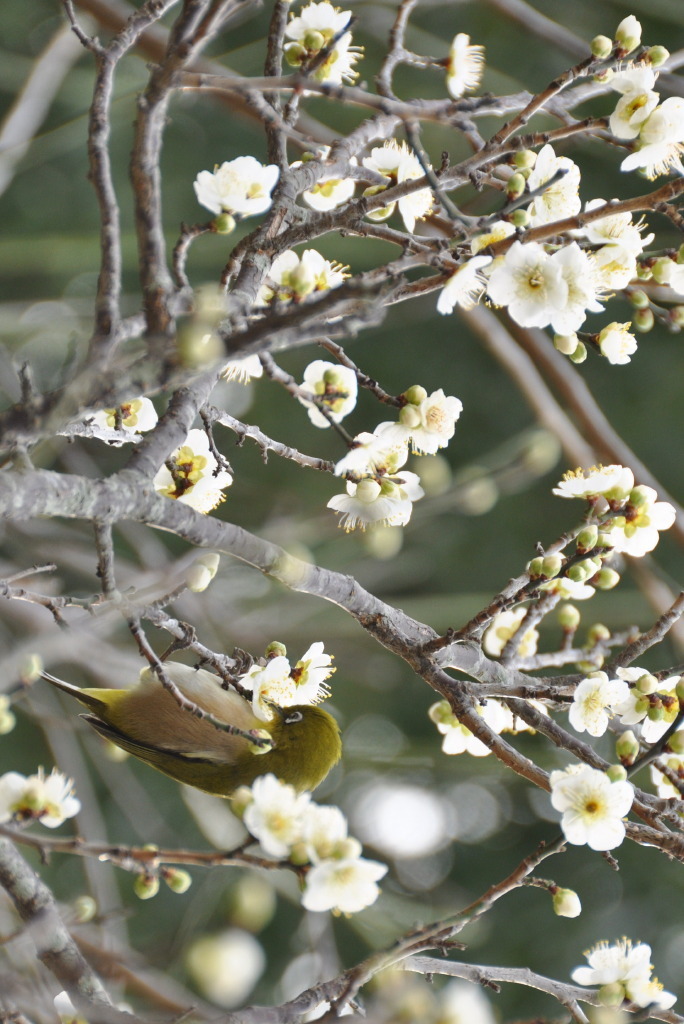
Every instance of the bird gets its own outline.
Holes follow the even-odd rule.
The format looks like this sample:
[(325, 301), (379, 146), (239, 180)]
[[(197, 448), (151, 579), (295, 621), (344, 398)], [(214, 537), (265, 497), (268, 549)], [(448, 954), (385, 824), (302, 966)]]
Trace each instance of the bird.
[(266, 731), (272, 747), (264, 752), (246, 737), (225, 732), (180, 706), (151, 669), (142, 669), (137, 685), (124, 689), (80, 688), (43, 671), (42, 678), (84, 705), (89, 713), (81, 716), (103, 737), (147, 764), (178, 781), (215, 795), (229, 798), (240, 786), (250, 786), (258, 776), (271, 773), (299, 792), (311, 791), (319, 785), (341, 757), (341, 740), (338, 723), (327, 711), (312, 705), (280, 707), (271, 703), (272, 720), (264, 722), (256, 717), (249, 702), (234, 690), (226, 689), (222, 679), (213, 673), (177, 662), (165, 662), (164, 671), (185, 697), (222, 722), (236, 727), (244, 733), (253, 730)]

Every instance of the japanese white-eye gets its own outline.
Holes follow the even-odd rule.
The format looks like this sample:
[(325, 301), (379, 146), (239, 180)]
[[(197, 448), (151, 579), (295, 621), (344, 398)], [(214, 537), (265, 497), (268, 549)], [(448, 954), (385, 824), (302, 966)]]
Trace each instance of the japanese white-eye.
[(282, 708), (272, 705), (273, 719), (265, 722), (256, 717), (249, 702), (233, 690), (225, 689), (219, 677), (207, 671), (168, 661), (164, 666), (165, 672), (186, 698), (221, 721), (245, 732), (252, 730), (267, 734), (272, 747), (264, 752), (247, 738), (219, 730), (210, 722), (182, 709), (150, 669), (143, 670), (137, 685), (129, 689), (80, 688), (43, 672), (48, 682), (77, 699), (90, 713), (82, 716), (100, 735), (146, 763), (178, 781), (219, 796), (228, 797), (240, 786), (249, 785), (260, 775), (272, 773), (299, 791), (314, 790), (340, 758), (341, 746), (339, 728), (334, 718), (319, 707), (304, 705)]

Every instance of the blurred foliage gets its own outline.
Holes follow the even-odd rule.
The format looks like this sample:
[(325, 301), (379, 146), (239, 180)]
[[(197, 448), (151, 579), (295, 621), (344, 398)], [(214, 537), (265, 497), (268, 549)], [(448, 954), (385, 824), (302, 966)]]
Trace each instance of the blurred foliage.
[[(439, 629), (466, 621), (533, 555), (536, 541), (548, 543), (572, 524), (575, 510), (549, 493), (565, 468), (557, 442), (536, 427), (532, 412), (505, 373), (456, 318), (438, 318), (429, 297), (392, 310), (383, 325), (350, 342), (349, 353), (367, 373), (395, 394), (416, 382), (462, 397), (465, 410), (445, 459), (441, 492), (418, 505), (397, 556), (382, 559), (363, 535), (344, 536), (324, 506), (337, 485), (273, 456), (264, 464), (256, 448), (219, 434), (237, 479), (217, 514), (358, 580), (372, 591)], [(446, 758), (426, 713), (433, 697), (403, 663), (393, 660), (337, 609), (284, 589), (227, 560), (207, 594), (183, 596), (174, 612), (199, 626), (204, 643), (230, 652), (236, 644), (258, 655), (276, 637), (296, 655), (318, 638), (337, 656), (332, 703), (347, 736), (345, 762), (321, 788), (317, 799), (341, 804), (359, 836), (370, 827), (362, 812), (368, 792), (438, 797), (440, 839), (424, 856), (394, 858), (381, 903), (351, 921), (303, 921), (289, 883), (269, 875), (265, 886), (278, 889), (278, 909), (260, 933), (270, 966), (250, 998), (260, 1003), (284, 998), (278, 980), (291, 957), (318, 947), (330, 950), (333, 929), (344, 966), (363, 956), (367, 943), (388, 944), (403, 928), (454, 911), (511, 870), (539, 842), (556, 834), (546, 796), (503, 772), (494, 759)], [(48, 383), (87, 339), (98, 257), (96, 204), (86, 179), (87, 110), (93, 77), (92, 59), (85, 53), (71, 68), (0, 206), (2, 263), (0, 385), (11, 401), (18, 393), (12, 365), (29, 359), (39, 382)], [(660, 978), (672, 990), (681, 979), (682, 924), (668, 912), (684, 895), (681, 871), (659, 854), (627, 845), (619, 850), (620, 874), (584, 847), (552, 861), (555, 880), (578, 890), (588, 912), (572, 922), (553, 917), (549, 897), (537, 890), (517, 891), (465, 935), (470, 960), (527, 966), (563, 980), (589, 944), (626, 933), (652, 944)], [(38, 685), (20, 699), (18, 729), (2, 739), (1, 770), (29, 771), (54, 761), (75, 778), (85, 806), (79, 828), (90, 839), (198, 848), (207, 843), (173, 782), (136, 763), (109, 763), (101, 743)], [(163, 891), (147, 904), (135, 900), (130, 877), (105, 866), (57, 856), (41, 870), (62, 900), (94, 891), (112, 941), (127, 938), (157, 967), (187, 981), (183, 958), (194, 937), (236, 922), (236, 902), (244, 871), (194, 872), (195, 884), (185, 897)], [(655, 328), (628, 367), (590, 357), (580, 370), (611, 421), (657, 476), (671, 485), (681, 477), (681, 372), (674, 370), (682, 339)], [(444, 56), (453, 33), (463, 30), (487, 47), (486, 91), (540, 88), (573, 61), (561, 48), (539, 41), (485, 0), (421, 5), (407, 39), (418, 51)], [(263, 130), (207, 97), (180, 93), (172, 103), (163, 156), (165, 223), (170, 247), (182, 222), (201, 219), (191, 185), (198, 171), (242, 154), (265, 155)], [(138, 656), (124, 627), (111, 621), (83, 620), (59, 644), (48, 612), (16, 603), (3, 605), (0, 627), (5, 672), (16, 678), (23, 653), (40, 649), (76, 683), (80, 672), (91, 681), (127, 682), (137, 674)], [(90, 531), (81, 524), (32, 522), (3, 525), (2, 574), (54, 558), (65, 592), (88, 594), (98, 590)], [(673, 35), (684, 41), (684, 8), (670, 0), (538, 1), (531, 6), (587, 41), (633, 12), (643, 20), (645, 38), (674, 48)], [(340, 457), (339, 439), (312, 428), (304, 411), (271, 383), (223, 387), (224, 407), (284, 442), (325, 458)], [(4, 5), (0, 68), (0, 100), (5, 110), (62, 18), (56, 0)], [(112, 157), (123, 215), (126, 309), (136, 310), (136, 257), (127, 169), (136, 96), (146, 78), (146, 60), (132, 53), (120, 65), (113, 108)], [(120, 588), (176, 578), (191, 555), (178, 540), (124, 523), (116, 536)], [(635, 195), (642, 181), (620, 175), (612, 152), (587, 141), (571, 152), (583, 171), (583, 198)], [(88, 441), (72, 445), (57, 439), (35, 453), (39, 465), (94, 475), (120, 468), (129, 453)], [(210, 55), (240, 73), (260, 73), (268, 14), (268, 6), (216, 42)], [(617, 592), (597, 597), (586, 617), (612, 626), (649, 625), (654, 614), (628, 575)], [(381, 59), (395, 4), (355, 3), (366, 56), (362, 73), (370, 83)], [(215, 280), (235, 241), (254, 226), (249, 222), (233, 236), (201, 238), (192, 249), (189, 269), (194, 284)], [(386, 259), (387, 245), (331, 236), (320, 241), (320, 250), (360, 271)], [(545, 996), (510, 986), (494, 999), (504, 1020), (555, 1012)], [(341, 132), (358, 123), (363, 113), (315, 99), (306, 109)], [(406, 95), (443, 96), (439, 74), (409, 70), (398, 76)], [(436, 163), (441, 150), (465, 153), (461, 139), (431, 127), (424, 140)], [(666, 537), (658, 551), (659, 572), (671, 584), (683, 562)], [(373, 399), (365, 394), (347, 426), (353, 434), (376, 421)], [(521, 736), (516, 743), (555, 768), (558, 759), (537, 737)], [(302, 349), (282, 356), (282, 365), (296, 376), (317, 353)], [(664, 644), (654, 668), (674, 660)], [(469, 209), (487, 213), (473, 190)], [(629, 320), (627, 307), (609, 316)]]

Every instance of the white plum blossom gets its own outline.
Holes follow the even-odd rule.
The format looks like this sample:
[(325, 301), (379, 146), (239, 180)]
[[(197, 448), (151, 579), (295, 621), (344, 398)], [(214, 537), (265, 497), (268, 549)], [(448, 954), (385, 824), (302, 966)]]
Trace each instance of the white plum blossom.
[(325, 859), (337, 856), (339, 850), (351, 845), (360, 852), (360, 844), (355, 840), (348, 838), (348, 829), (346, 817), (337, 806), (321, 806), (311, 802), (306, 809), (302, 819), (301, 839), (306, 857), (310, 863), (315, 864)]
[(601, 246), (587, 254), (592, 266), (592, 271), (598, 290), (603, 293), (617, 291), (623, 289), (637, 276), (638, 270), (637, 254), (632, 250), (622, 245), (609, 244)]
[(363, 479), (359, 482), (347, 481), (346, 494), (333, 496), (327, 503), (327, 507), (342, 514), (338, 525), (347, 532), (359, 528), (364, 531), (367, 526), (404, 526), (409, 520), (412, 513), (413, 502), (423, 497), (424, 493), (417, 474), (402, 470), (395, 479)]
[(572, 973), (572, 979), (580, 985), (597, 987), (622, 985), (624, 990), (624, 998), (644, 1007), (652, 1004), (662, 1009), (669, 1009), (677, 999), (674, 995), (663, 990), (663, 986), (650, 976), (654, 966), (650, 963), (651, 947), (644, 943), (632, 944), (631, 940), (624, 938), (611, 945), (606, 942), (601, 942), (585, 953), (589, 965), (576, 968)]
[[(405, 143), (391, 138), (381, 146), (373, 148), (369, 156), (363, 159), (363, 166), (390, 179), (390, 183), (387, 187), (407, 181), (424, 177), (424, 171), (418, 159)], [(406, 228), (410, 232), (414, 231), (416, 220), (426, 218), (432, 207), (432, 194), (430, 188), (425, 188), (398, 199), (397, 204)], [(374, 220), (385, 220), (393, 213), (394, 203), (389, 206), (369, 212), (368, 217)]]
[[(527, 609), (524, 605), (500, 612), (494, 617), (483, 638), (483, 648), (488, 657), (499, 657), (507, 643), (518, 631), (527, 613)], [(516, 654), (520, 657), (530, 657), (536, 655), (539, 634), (535, 627), (526, 630), (519, 640)]]
[(258, 839), (264, 851), (274, 857), (283, 858), (288, 856), (293, 845), (301, 839), (303, 816), (310, 803), (310, 794), (306, 793), (297, 794), (293, 786), (284, 783), (271, 773), (256, 779), (251, 787), (252, 799), (244, 811), (243, 820), (245, 826), (251, 835)]
[(650, 65), (645, 63), (632, 66), (613, 75), (609, 82), (610, 88), (622, 94), (614, 112), (610, 117), (610, 129), (614, 136), (622, 140), (636, 139), (644, 122), (658, 104), (659, 94), (652, 90), (658, 75)]
[(295, 681), (291, 675), (291, 666), (289, 660), (283, 655), (267, 658), (265, 664), (254, 663), (239, 679), (240, 686), (252, 693), (252, 704), (255, 716), (265, 722), (273, 719), (275, 713), (268, 704), (271, 703), (284, 707), (307, 702), (297, 699), (297, 689)]
[[(446, 755), (456, 755), (466, 752), (475, 757), (489, 756), (491, 749), (484, 743), (463, 723), (454, 715), (447, 701), (443, 700), (431, 706), (428, 713), (430, 718), (435, 724), (439, 732), (443, 735), (442, 750)], [(513, 731), (513, 716), (498, 700), (488, 699), (485, 704), (475, 701), (474, 708), (491, 730), (498, 734), (505, 730)]]
[(671, 167), (683, 175), (684, 171), (680, 157), (684, 147), (684, 99), (674, 96), (667, 99), (653, 110), (642, 126), (638, 141), (638, 149), (623, 160), (620, 167), (624, 171), (643, 169), (648, 178), (652, 179), (668, 172)]
[(355, 913), (374, 903), (380, 893), (376, 883), (387, 873), (387, 866), (379, 862), (357, 857), (351, 857), (340, 859), (325, 859), (314, 865), (307, 874), (301, 903), (307, 910), (320, 912), (330, 910), (339, 914), (350, 914)]
[(326, 698), (331, 693), (325, 681), (337, 670), (332, 665), (332, 656), (324, 652), (324, 642), (314, 642), (291, 670), (291, 675), (296, 688), (294, 704), (315, 704)]
[(587, 600), (594, 596), (595, 592), (595, 588), (586, 583), (573, 580), (566, 576), (558, 576), (538, 585), (539, 590), (558, 594), (561, 599), (573, 601), (582, 600)]
[(601, 330), (598, 336), (598, 344), (602, 355), (613, 365), (623, 365), (629, 363), (633, 354), (637, 349), (637, 340), (629, 330), (631, 322), (621, 323), (613, 322)]
[(483, 249), (512, 235), (515, 234), (515, 226), (509, 221), (498, 220), (491, 224), (486, 231), (473, 236), (470, 242), (471, 253), (475, 255)]
[(487, 256), (474, 256), (456, 270), (449, 279), (441, 291), (437, 303), (437, 309), (442, 315), (451, 313), (456, 305), (467, 310), (477, 304), (484, 293), (486, 288), (486, 281), (481, 272), (483, 267), (487, 266), (492, 262), (492, 258)]
[[(635, 224), (630, 212), (609, 213), (605, 216), (586, 225), (583, 229), (583, 233), (587, 240), (596, 245), (615, 245), (620, 246), (638, 255), (643, 251), (644, 247), (652, 241), (655, 236), (651, 233), (644, 237), (642, 233), (646, 226), (643, 220)], [(606, 205), (605, 201), (599, 198), (588, 201), (585, 205), (585, 213), (600, 208)], [(613, 204), (620, 201), (616, 199), (612, 199)]]
[(627, 683), (620, 679), (610, 679), (604, 671), (597, 671), (580, 682), (575, 690), (569, 712), (569, 720), (572, 727), (578, 732), (587, 731), (591, 736), (598, 737), (605, 733), (612, 715), (616, 713), (616, 708), (627, 698), (629, 691)]
[(132, 434), (145, 432), (154, 428), (158, 420), (157, 413), (151, 400), (142, 396), (123, 403), (117, 407), (100, 410), (92, 414), (92, 420), (94, 424), (112, 430), (119, 429), (124, 433)]
[(50, 828), (56, 828), (68, 818), (75, 816), (80, 811), (81, 803), (73, 794), (73, 781), (55, 769), (46, 777), (41, 767), (37, 773), (28, 777), (13, 771), (6, 773), (0, 777), (0, 824), (13, 820), (22, 821), (38, 820), (44, 825)]
[(567, 285), (567, 296), (564, 305), (552, 314), (550, 322), (556, 332), (564, 335), (571, 334), (578, 330), (586, 319), (586, 311), (600, 312), (603, 308), (597, 299), (598, 283), (594, 275), (594, 266), (588, 255), (580, 248), (575, 241), (555, 252), (550, 259), (560, 267), (562, 277)]
[(265, 212), (271, 206), (271, 193), (278, 179), (280, 169), (275, 165), (263, 165), (252, 156), (243, 156), (227, 162), (215, 168), (214, 172), (200, 171), (194, 183), (194, 189), (199, 203), (217, 215), (224, 213), (246, 217)]
[(487, 285), (487, 294), (496, 305), (507, 307), (510, 316), (523, 327), (543, 327), (551, 323), (556, 313), (566, 307), (568, 299), (568, 286), (562, 272), (562, 265), (554, 260), (539, 243), (523, 244), (516, 240), (508, 250), (502, 260), (497, 262)]
[(338, 287), (349, 275), (346, 267), (336, 262), (325, 259), (316, 249), (306, 249), (300, 256), (293, 250), (286, 250), (274, 260), (268, 273), (266, 283), (261, 285), (257, 294), (256, 306), (265, 306), (276, 300), (282, 302), (301, 301), (312, 293)]
[(320, 67), (313, 71), (311, 77), (316, 81), (336, 84), (351, 83), (359, 76), (354, 67), (363, 52), (362, 48), (352, 46), (352, 32), (345, 32), (352, 18), (352, 11), (342, 11), (325, 0), (321, 2), (312, 2), (302, 8), (298, 16), (293, 15), (286, 28), (285, 37), (298, 47), (286, 46), (285, 54), (289, 62), (295, 65), (302, 64), (330, 45), (333, 39), (338, 36), (333, 48)]
[(485, 47), (477, 44), (470, 44), (470, 36), (464, 33), (458, 33), (452, 40), (447, 61), (447, 70), (446, 83), (449, 94), (456, 100), (467, 92), (471, 92), (478, 88), (484, 71), (485, 59)]
[[(354, 409), (357, 399), (358, 385), (357, 376), (353, 370), (342, 365), (322, 360), (315, 360), (305, 368), (301, 390), (317, 397), (328, 411), (333, 422), (338, 423)], [(299, 394), (298, 401), (307, 408), (310, 420), (316, 427), (325, 428), (330, 427), (330, 421), (320, 410), (315, 403), (309, 401)]]
[(455, 424), (460, 416), (463, 407), (461, 401), (453, 396), (446, 396), (442, 389), (438, 389), (417, 404), (409, 402), (401, 410), (398, 421), (380, 423), (375, 431), (382, 437), (387, 437), (390, 442), (399, 445), (410, 438), (413, 454), (436, 454), (439, 449), (447, 446), (449, 441), (455, 432)]
[[(620, 717), (621, 724), (628, 726), (640, 724), (642, 740), (648, 744), (657, 742), (670, 727), (679, 712), (679, 701), (676, 695), (676, 687), (681, 677), (677, 675), (669, 677), (659, 683), (657, 689), (650, 694), (643, 693), (635, 684), (647, 674), (647, 670), (636, 666), (625, 668), (617, 668), (616, 673), (625, 684), (633, 684), (628, 689), (623, 700), (615, 705), (615, 711)], [(649, 712), (653, 706), (658, 708), (658, 715), (652, 718)]]
[(249, 383), (252, 379), (262, 377), (263, 373), (263, 367), (258, 354), (252, 355), (230, 361), (222, 368), (222, 376), (228, 381), (234, 381), (243, 384)]
[[(354, 194), (356, 183), (355, 178), (344, 178), (323, 174), (310, 189), (303, 191), (302, 198), (311, 208), (321, 212), (329, 211), (348, 201)], [(324, 146), (315, 154), (315, 158), (322, 162), (326, 161), (330, 153), (330, 147)], [(296, 161), (291, 164), (291, 168), (303, 167), (303, 161)], [(356, 167), (358, 163), (356, 157), (351, 157), (349, 161), (350, 166)]]
[(613, 849), (621, 844), (625, 835), (624, 817), (630, 810), (634, 796), (633, 786), (627, 781), (612, 782), (606, 774), (585, 764), (571, 766), (565, 770), (553, 771), (550, 776), (552, 806), (562, 813), (561, 828), (568, 842), (574, 845), (588, 845), (591, 849), (599, 851)]
[(676, 510), (670, 503), (657, 501), (657, 492), (652, 488), (642, 485), (638, 488), (640, 500), (638, 504), (630, 501), (624, 515), (616, 517), (610, 524), (609, 534), (615, 551), (635, 557), (641, 557), (654, 549), (659, 542), (659, 532), (669, 529), (674, 523), (676, 516)]
[(607, 500), (621, 502), (628, 496), (634, 486), (634, 477), (632, 472), (629, 468), (614, 464), (606, 466), (598, 465), (585, 470), (581, 469), (566, 472), (560, 482), (551, 492), (555, 495), (566, 498), (577, 498), (592, 499), (602, 496)]
[(573, 216), (581, 211), (581, 201), (579, 196), (580, 174), (579, 167), (569, 157), (557, 157), (552, 146), (548, 143), (540, 150), (527, 182), (529, 190), (534, 191), (541, 187), (559, 171), (564, 171), (563, 176), (534, 199), (529, 208), (530, 226), (535, 227)]
[(233, 477), (226, 469), (219, 469), (217, 460), (210, 448), (209, 440), (204, 430), (193, 428), (189, 432), (184, 444), (170, 455), (166, 465), (162, 466), (154, 477), (154, 487), (157, 492), (165, 497), (181, 501), (201, 513), (208, 513), (226, 498), (222, 490), (232, 484)]
[(375, 477), (387, 475), (392, 476), (406, 463), (409, 453), (407, 439), (393, 440), (385, 434), (379, 433), (377, 429), (373, 433), (363, 432), (355, 436), (352, 442), (353, 446), (345, 456), (336, 463), (334, 471), (335, 476), (348, 476), (358, 478), (369, 476)]
[(684, 756), (680, 754), (673, 754), (668, 752), (659, 757), (650, 767), (651, 781), (656, 788), (658, 796), (665, 799), (682, 798), (682, 793), (658, 767), (667, 769), (684, 784)]

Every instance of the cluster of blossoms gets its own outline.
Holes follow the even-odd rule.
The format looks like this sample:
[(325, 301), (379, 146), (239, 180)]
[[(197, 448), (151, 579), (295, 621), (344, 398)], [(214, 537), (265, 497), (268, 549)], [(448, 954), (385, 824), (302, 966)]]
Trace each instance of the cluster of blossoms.
[(580, 985), (600, 987), (599, 995), (603, 1005), (618, 1006), (626, 1000), (641, 1008), (650, 1007), (665, 1010), (673, 1006), (677, 996), (666, 991), (656, 978), (651, 977), (653, 966), (650, 962), (652, 948), (644, 943), (632, 944), (631, 940), (624, 938), (612, 945), (602, 941), (585, 953), (589, 966), (580, 966), (572, 972), (572, 979)]
[(27, 822), (37, 820), (49, 828), (57, 828), (68, 818), (75, 816), (80, 811), (81, 803), (73, 794), (73, 781), (55, 769), (46, 777), (41, 767), (37, 773), (28, 777), (13, 771), (4, 774), (0, 779), (0, 824), (10, 821)]
[[(641, 740), (648, 744), (656, 742), (665, 734), (680, 713), (678, 689), (682, 677), (678, 675), (669, 677), (661, 682), (646, 670), (634, 666), (616, 669), (618, 679), (611, 679), (604, 671), (596, 671), (580, 682), (575, 691), (569, 713), (570, 724), (579, 732), (587, 731), (591, 735), (597, 737), (606, 733), (611, 716), (618, 716), (621, 726), (639, 726)], [(621, 736), (626, 762), (630, 763), (628, 744), (632, 746), (635, 758), (639, 746), (630, 730)]]
[[(311, 72), (311, 77), (314, 81), (338, 84), (353, 83), (359, 75), (354, 66), (363, 54), (363, 48), (352, 45), (352, 34), (348, 30), (352, 17), (352, 12), (339, 10), (326, 0), (312, 2), (303, 7), (299, 15), (292, 15), (285, 31), (285, 38), (290, 41), (284, 46), (284, 54), (290, 66), (301, 67), (313, 62), (318, 64)], [(323, 54), (323, 59), (317, 63), (318, 56)]]
[(324, 643), (314, 642), (301, 659), (291, 666), (284, 644), (273, 642), (267, 647), (265, 657), (250, 667), (238, 680), (239, 687), (252, 694), (253, 713), (263, 721), (270, 721), (273, 717), (272, 704), (282, 708), (298, 705), (316, 704), (327, 698), (330, 692), (326, 680), (336, 671), (332, 664), (332, 656), (324, 652)]
[(346, 494), (334, 496), (328, 503), (328, 507), (341, 514), (340, 525), (347, 531), (372, 525), (405, 525), (410, 519), (414, 502), (422, 497), (424, 493), (417, 474), (403, 469), (411, 450), (415, 455), (436, 454), (439, 449), (445, 447), (455, 432), (455, 424), (463, 407), (459, 399), (447, 395), (440, 389), (429, 396), (424, 388), (414, 385), (401, 396), (404, 402), (398, 420), (380, 423), (372, 433), (363, 432), (354, 438), (349, 452), (335, 465), (335, 475), (347, 477)]
[[(428, 713), (430, 718), (435, 724), (439, 732), (443, 735), (442, 750), (445, 754), (454, 755), (466, 752), (475, 757), (483, 757), (491, 754), (491, 749), (473, 734), (473, 732), (454, 715), (447, 700), (442, 700), (431, 706)], [(524, 731), (535, 732), (530, 726), (511, 712), (509, 708), (496, 699), (490, 698), (485, 703), (475, 702), (474, 708), (489, 728), (498, 735), (505, 732), (516, 734)], [(531, 706), (542, 713), (547, 714), (545, 707), (537, 701), (530, 701)]]
[(257, 839), (266, 853), (278, 859), (286, 859), (297, 865), (312, 865), (306, 874), (302, 899), (303, 907), (312, 911), (330, 910), (338, 914), (353, 914), (374, 903), (380, 893), (376, 882), (387, 872), (386, 865), (361, 858), (361, 844), (348, 834), (346, 819), (338, 807), (320, 806), (312, 802), (309, 793), (297, 794), (294, 788), (270, 774), (257, 778), (251, 787), (241, 787), (233, 796), (233, 806), (251, 835)]

